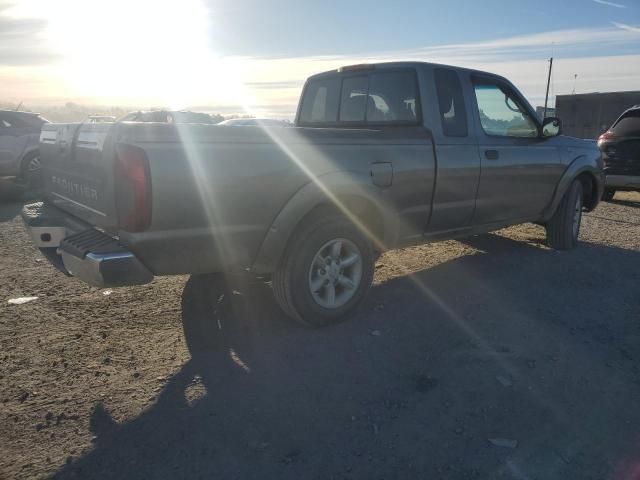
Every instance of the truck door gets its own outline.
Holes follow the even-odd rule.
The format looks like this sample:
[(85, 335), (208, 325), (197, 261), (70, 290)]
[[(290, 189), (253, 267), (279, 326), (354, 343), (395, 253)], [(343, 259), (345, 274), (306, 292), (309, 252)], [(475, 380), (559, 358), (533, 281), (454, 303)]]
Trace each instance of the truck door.
[(481, 164), (481, 172), (473, 224), (477, 225), (497, 222), (532, 219), (541, 214), (551, 198), (558, 181), (564, 169), (556, 146), (538, 135), (538, 123), (522, 96), (506, 82), (494, 77), (474, 76), (472, 80), (475, 97), (476, 116), (478, 120), (479, 152)]
[(426, 233), (434, 233), (468, 226), (473, 216), (480, 173), (480, 159), (478, 155), (477, 140), (471, 127), (468, 105), (471, 99), (465, 99), (465, 92), (470, 93), (471, 85), (468, 76), (461, 76), (456, 70), (445, 68), (434, 68), (435, 92), (431, 92), (431, 97), (437, 97), (437, 111), (432, 111), (430, 116), (434, 119), (432, 129), (434, 137), (437, 162), (437, 176), (433, 201), (432, 213)]

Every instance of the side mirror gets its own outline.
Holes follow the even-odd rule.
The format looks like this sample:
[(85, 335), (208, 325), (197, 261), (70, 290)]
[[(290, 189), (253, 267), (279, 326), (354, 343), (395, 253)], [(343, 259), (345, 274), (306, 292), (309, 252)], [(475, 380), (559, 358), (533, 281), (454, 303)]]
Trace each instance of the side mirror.
[(541, 136), (544, 138), (554, 137), (560, 135), (562, 129), (561, 126), (561, 120), (556, 117), (548, 117), (543, 120), (541, 131)]

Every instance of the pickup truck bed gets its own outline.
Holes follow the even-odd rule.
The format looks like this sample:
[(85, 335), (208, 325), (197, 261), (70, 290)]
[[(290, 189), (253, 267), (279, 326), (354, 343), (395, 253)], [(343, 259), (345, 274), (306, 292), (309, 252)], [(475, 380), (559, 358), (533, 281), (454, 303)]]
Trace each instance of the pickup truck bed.
[[(134, 251), (155, 275), (241, 270), (251, 266), (269, 229), (287, 228), (287, 225), (274, 225), (277, 216), (289, 201), (305, 187), (316, 192), (330, 183), (334, 194), (354, 194), (359, 186), (381, 202), (384, 194), (403, 220), (404, 228), (415, 227), (414, 235), (420, 235), (428, 214), (435, 172), (432, 144), (429, 138), (411, 131), (389, 131), (291, 128), (229, 127), (186, 125), (177, 128), (159, 124), (128, 124), (63, 126), (52, 124), (43, 131), (43, 136), (69, 138), (66, 145), (75, 145), (71, 156), (54, 144), (42, 144), (43, 155), (47, 158), (47, 203), (113, 235)], [(151, 186), (149, 194), (153, 212), (149, 228), (141, 232), (118, 231), (116, 170), (113, 163), (116, 156), (111, 139), (115, 137), (120, 142), (143, 151), (147, 159)], [(392, 155), (396, 158), (393, 173), (394, 192), (375, 190), (371, 182), (390, 182), (383, 161)], [(316, 185), (310, 178), (319, 179)], [(389, 230), (390, 235), (401, 233)]]

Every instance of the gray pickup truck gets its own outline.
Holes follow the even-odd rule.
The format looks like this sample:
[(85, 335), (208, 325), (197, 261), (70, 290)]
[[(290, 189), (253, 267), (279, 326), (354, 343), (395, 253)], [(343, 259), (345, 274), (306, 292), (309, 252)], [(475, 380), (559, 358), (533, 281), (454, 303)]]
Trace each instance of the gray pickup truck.
[(407, 62), (349, 66), (310, 77), (304, 86), (294, 128), (252, 127), (124, 122), (112, 124), (46, 124), (39, 141), (46, 178), (45, 202), (25, 206), (22, 216), (34, 242), (59, 269), (97, 287), (143, 284), (160, 275), (241, 272), (271, 277), (275, 297), (286, 314), (308, 325), (325, 325), (344, 319), (360, 302), (371, 284), (376, 256), (383, 251), (408, 245), (469, 236), (524, 222), (535, 222), (546, 226), (549, 246), (565, 250), (576, 245), (583, 211), (595, 208), (603, 192), (603, 164), (596, 143), (560, 136), (560, 120), (549, 118), (541, 123), (528, 102), (508, 80), (489, 73), (427, 63)]

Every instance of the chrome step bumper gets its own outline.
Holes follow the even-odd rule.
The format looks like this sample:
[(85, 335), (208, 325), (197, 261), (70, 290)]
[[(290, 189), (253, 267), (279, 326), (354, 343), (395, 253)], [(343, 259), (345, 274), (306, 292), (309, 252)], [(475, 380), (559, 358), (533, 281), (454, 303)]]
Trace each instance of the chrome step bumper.
[(40, 202), (24, 206), (22, 213), (22, 217), (34, 243), (50, 261), (54, 266), (66, 274), (74, 276), (94, 287), (113, 287), (144, 284), (153, 280), (153, 275), (132, 252), (123, 247), (117, 240), (85, 223), (78, 220), (59, 209)]

